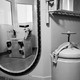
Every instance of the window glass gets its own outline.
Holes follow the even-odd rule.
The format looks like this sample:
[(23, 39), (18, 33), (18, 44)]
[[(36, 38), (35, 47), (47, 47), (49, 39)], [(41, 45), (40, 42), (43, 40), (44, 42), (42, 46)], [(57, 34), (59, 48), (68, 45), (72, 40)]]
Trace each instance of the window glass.
[(32, 22), (32, 5), (27, 5), (21, 4), (17, 4), (17, 13), (18, 19), (18, 23), (23, 23)]
[(11, 7), (10, 2), (4, 1), (1, 0), (0, 5), (0, 24), (7, 24), (11, 25), (12, 24), (11, 15)]

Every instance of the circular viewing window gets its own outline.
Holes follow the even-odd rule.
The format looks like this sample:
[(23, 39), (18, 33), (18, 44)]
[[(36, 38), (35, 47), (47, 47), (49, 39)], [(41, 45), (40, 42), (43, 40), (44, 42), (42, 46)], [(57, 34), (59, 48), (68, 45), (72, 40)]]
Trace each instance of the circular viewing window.
[[(0, 31), (1, 29), (0, 34), (1, 34), (0, 37), (1, 41), (0, 39), (0, 70), (7, 74), (17, 76), (27, 74), (29, 73), (35, 68), (39, 61), (41, 53), (41, 34), (40, 30), (41, 32), (40, 19), (40, 0), (33, 0), (25, 1), (27, 0), (21, 1), (22, 2), (15, 0), (17, 1), (13, 0), (9, 1), (8, 0), (6, 1), (2, 0), (4, 1), (0, 4), (6, 4), (5, 6), (2, 10), (4, 10), (4, 8), (7, 12), (8, 8), (9, 7), (5, 7), (7, 6), (11, 4), (11, 8), (12, 20), (12, 25), (8, 24), (0, 24)], [(10, 4), (5, 3), (7, 2), (10, 3)], [(30, 9), (28, 9), (29, 7), (30, 5)], [(22, 17), (19, 17), (20, 16)]]

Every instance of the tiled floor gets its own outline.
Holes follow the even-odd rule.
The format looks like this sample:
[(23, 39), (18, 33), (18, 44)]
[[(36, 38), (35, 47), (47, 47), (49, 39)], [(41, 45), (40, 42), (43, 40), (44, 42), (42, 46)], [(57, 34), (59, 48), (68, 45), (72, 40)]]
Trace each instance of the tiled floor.
[(21, 80), (19, 79), (15, 79), (6, 77), (0, 76), (0, 80)]
[[(0, 65), (4, 66), (3, 67), (12, 71), (18, 71), (23, 70), (28, 67), (29, 67), (29, 66), (33, 61), (35, 57), (36, 54), (33, 53), (33, 54), (26, 58), (15, 58), (17, 57), (13, 58), (13, 57), (10, 58), (7, 53), (7, 55), (0, 56)], [(36, 53), (36, 52), (35, 51), (35, 53)]]
[(5, 56), (0, 58), (0, 65), (4, 66), (3, 67), (12, 71), (17, 71), (22, 70), (26, 68), (33, 62), (35, 55), (32, 55), (26, 58), (10, 58)]

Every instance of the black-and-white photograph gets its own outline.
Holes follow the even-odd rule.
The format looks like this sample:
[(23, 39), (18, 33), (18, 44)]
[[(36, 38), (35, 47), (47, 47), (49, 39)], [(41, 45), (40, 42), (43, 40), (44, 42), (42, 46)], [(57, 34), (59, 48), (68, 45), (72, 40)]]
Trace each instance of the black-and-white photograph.
[(80, 0), (0, 0), (0, 80), (80, 80)]

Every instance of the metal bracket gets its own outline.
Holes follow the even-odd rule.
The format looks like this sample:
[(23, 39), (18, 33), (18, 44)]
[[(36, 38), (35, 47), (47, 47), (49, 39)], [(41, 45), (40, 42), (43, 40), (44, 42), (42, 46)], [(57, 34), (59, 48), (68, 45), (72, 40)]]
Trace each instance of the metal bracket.
[(69, 47), (68, 46), (71, 44), (69, 42), (65, 42), (67, 43), (64, 43), (57, 48), (59, 49), (57, 49), (51, 54), (52, 62), (55, 64), (57, 64), (57, 62), (59, 55), (60, 52), (65, 49)]
[(57, 64), (58, 57), (58, 53), (56, 54), (54, 54), (53, 57), (53, 61), (52, 62), (56, 64)]

